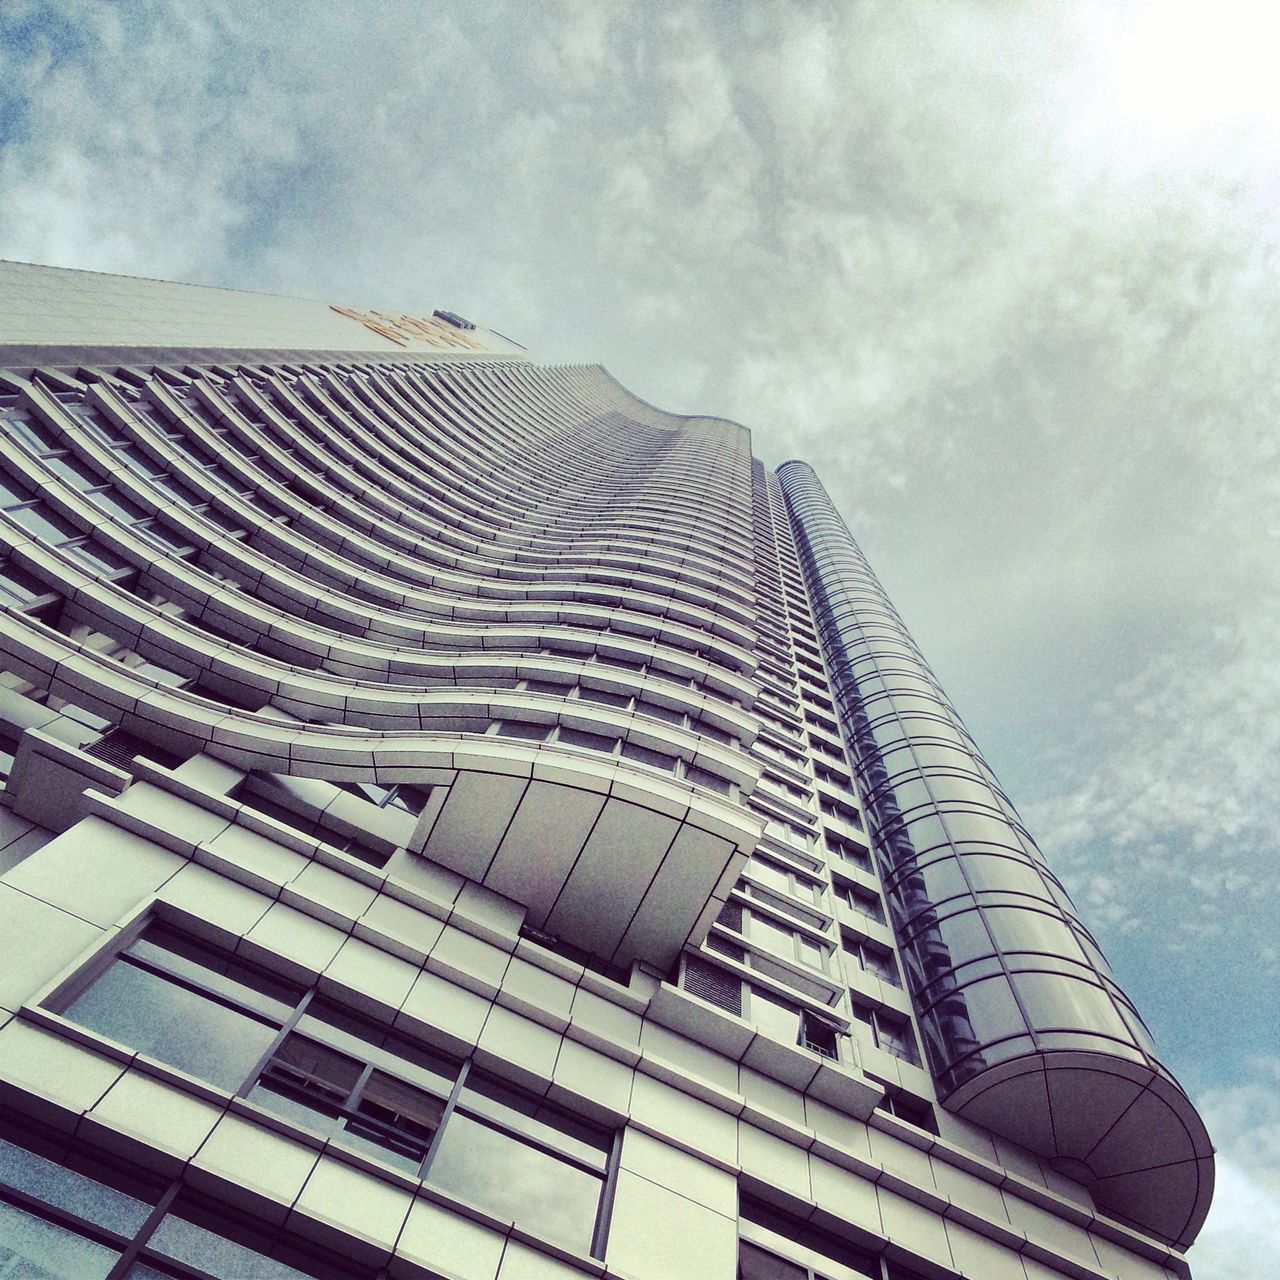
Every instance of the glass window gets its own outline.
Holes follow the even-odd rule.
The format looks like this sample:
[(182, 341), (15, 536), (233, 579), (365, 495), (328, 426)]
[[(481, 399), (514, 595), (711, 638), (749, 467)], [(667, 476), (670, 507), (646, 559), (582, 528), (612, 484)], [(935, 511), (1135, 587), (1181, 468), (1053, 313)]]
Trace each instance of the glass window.
[[(519, 1221), (530, 1231), (586, 1255), (597, 1245), (599, 1216), (614, 1134), (480, 1072), (470, 1072), (447, 1125), (448, 1102), (462, 1067), (389, 1026), (354, 1012), (158, 923), (153, 926), (65, 1008), (66, 1017), (231, 1091), (252, 1083), (249, 1098), (282, 1117), (418, 1175), (484, 1209)], [(232, 1250), (221, 1274), (270, 1277), (295, 1275), (276, 1261), (248, 1263)], [(154, 1247), (201, 1239), (197, 1229), (177, 1223), (157, 1232)], [(252, 1074), (287, 1021), (291, 1027), (255, 1080)], [(170, 1252), (165, 1257), (196, 1261), (200, 1245), (194, 1253)], [(216, 1220), (201, 1227), (220, 1231)]]
[(279, 1028), (133, 963), (126, 957), (118, 961), (64, 1011), (71, 1020), (224, 1088), (237, 1089), (269, 1046)]
[(0, 567), (0, 601), (6, 603), (13, 601), (21, 605), (26, 605), (50, 594), (50, 589), (12, 560), (7, 560)]
[(557, 741), (562, 744), (582, 747), (611, 754), (617, 745), (617, 740), (603, 735), (562, 726), (557, 733)]
[(453, 1116), (430, 1170), (431, 1183), (499, 1216), (512, 1219), (529, 1230), (582, 1254), (590, 1254), (603, 1180), (601, 1176), (582, 1169), (463, 1113)]
[(600, 704), (624, 708), (628, 706), (631, 701), (629, 696), (579, 685), (578, 692), (579, 699), (595, 702)]
[(499, 723), (497, 735), (501, 736), (536, 741), (543, 741), (547, 739), (551, 730), (549, 726), (516, 721), (505, 721)]
[(0, 1200), (0, 1276), (24, 1280), (104, 1280), (119, 1257), (119, 1251), (84, 1237), (69, 1228), (51, 1222)]
[(800, 1010), (753, 987), (750, 991), (749, 1009), (751, 1022), (770, 1037), (788, 1044), (798, 1044), (801, 1026)]
[(750, 916), (750, 936), (752, 940), (773, 951), (788, 958), (794, 958), (796, 936), (793, 930), (781, 925), (753, 911)]
[(71, 524), (42, 504), (11, 508), (8, 513), (23, 529), (51, 546), (56, 546), (76, 536), (77, 530)]
[(103, 482), (103, 477), (94, 472), (89, 466), (70, 454), (50, 456), (44, 462), (56, 475), (65, 480), (73, 487), (79, 490), (91, 488)]
[(143, 1225), (151, 1208), (145, 1200), (67, 1167), (58, 1161), (11, 1141), (0, 1139), (0, 1185), (13, 1187), (50, 1205), (67, 1211), (83, 1219), (122, 1233), (135, 1231)]
[(90, 501), (115, 518), (127, 523), (133, 523), (145, 517), (147, 513), (143, 508), (108, 488), (93, 492), (89, 495)]
[[(830, 1234), (763, 1203), (742, 1197), (740, 1211), (744, 1236), (749, 1232), (759, 1243), (742, 1240), (740, 1256), (740, 1280), (791, 1280), (811, 1276), (819, 1280), (830, 1272), (823, 1267), (824, 1261), (837, 1264), (858, 1274), (878, 1279), (881, 1274), (879, 1258), (852, 1243)], [(791, 1256), (788, 1260), (781, 1256), (784, 1252)]]
[[(276, 1227), (230, 1210), (227, 1206), (185, 1193), (178, 1196), (173, 1211), (164, 1217), (146, 1243), (146, 1254), (197, 1268), (199, 1272), (240, 1280), (340, 1280), (368, 1276), (369, 1272), (288, 1235)], [(170, 1273), (139, 1262), (129, 1273), (130, 1280), (140, 1277), (163, 1277), (167, 1280)]]
[(433, 1184), (577, 1252), (588, 1255), (592, 1251), (612, 1136), (480, 1073), (472, 1073), (432, 1160), (428, 1176)]
[(443, 1115), (445, 1101), (378, 1070), (366, 1071), (364, 1063), (295, 1033), (284, 1041), (249, 1096), (271, 1110), (416, 1173), (420, 1167)]
[(97, 572), (106, 574), (115, 573), (130, 567), (128, 562), (116, 553), (97, 543), (86, 540), (67, 546), (64, 551)]
[(787, 1261), (744, 1240), (740, 1245), (739, 1268), (739, 1280), (809, 1280), (809, 1273), (807, 1268)]
[(238, 1088), (266, 1050), (298, 996), (297, 988), (160, 925), (154, 926), (63, 1011), (69, 1019), (227, 1089)]
[(870, 1031), (871, 1044), (913, 1065), (919, 1065), (920, 1060), (914, 1034), (910, 1024), (878, 1009), (873, 1009), (854, 1004), (852, 1011), (855, 1019), (865, 1025)]
[(623, 757), (670, 772), (674, 772), (677, 762), (675, 757), (635, 744), (624, 741), (621, 748), (621, 753)]

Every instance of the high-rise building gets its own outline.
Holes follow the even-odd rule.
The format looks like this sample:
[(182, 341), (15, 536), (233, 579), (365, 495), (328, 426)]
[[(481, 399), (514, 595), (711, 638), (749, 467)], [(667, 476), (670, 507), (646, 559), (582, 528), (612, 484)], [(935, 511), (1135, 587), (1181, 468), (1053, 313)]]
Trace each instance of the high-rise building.
[(1213, 1156), (1200, 1121), (807, 465), (761, 466), (741, 425), (655, 410), (594, 367), (540, 367), (515, 343), (449, 312), (413, 315), (0, 263), (0, 765), (0, 1277), (449, 1277), (455, 1280), (851, 1280), (1171, 1280), (1208, 1209)]

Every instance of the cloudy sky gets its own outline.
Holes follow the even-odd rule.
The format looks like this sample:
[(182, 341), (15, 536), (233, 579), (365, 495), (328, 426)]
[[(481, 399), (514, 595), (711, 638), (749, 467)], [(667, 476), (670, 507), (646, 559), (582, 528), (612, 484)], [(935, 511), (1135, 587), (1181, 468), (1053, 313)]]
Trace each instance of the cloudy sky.
[(1044, 3), (584, 3), (354, 4), (40, 3), (0, 3), (0, 256), (421, 311), (446, 305), (518, 338), (547, 360), (601, 361), (638, 394), (668, 409), (727, 415), (748, 424), (767, 462), (802, 455), (817, 467), (968, 723), (1078, 900), (1184, 1084), (1202, 1106), (1220, 1151), (1218, 1205), (1193, 1256), (1199, 1280), (1255, 1280), (1280, 1251), (1280, 574), (1276, 351), (1280, 349), (1280, 90), (1273, 67), (1280, 13), (1257, 0)]

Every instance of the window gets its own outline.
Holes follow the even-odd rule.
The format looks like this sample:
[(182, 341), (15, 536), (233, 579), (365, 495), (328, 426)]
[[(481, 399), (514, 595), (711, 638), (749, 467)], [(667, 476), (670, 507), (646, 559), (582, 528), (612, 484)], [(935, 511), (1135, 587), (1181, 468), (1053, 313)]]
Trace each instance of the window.
[(870, 871), (872, 866), (869, 853), (859, 846), (849, 841), (828, 834), (824, 838), (826, 846), (830, 853), (841, 859), (854, 865), (865, 871)]
[(846, 933), (841, 934), (841, 948), (848, 955), (863, 969), (895, 987), (902, 988), (902, 981), (894, 955), (890, 952)]
[(15, 605), (23, 609), (54, 597), (54, 593), (41, 582), (25, 570), (11, 558), (0, 563), (0, 605), (11, 606)]
[(820, 810), (826, 816), (834, 818), (860, 830), (863, 824), (861, 816), (855, 808), (820, 794)]
[(744, 1017), (771, 1038), (786, 1044), (799, 1045), (825, 1057), (838, 1058), (838, 1033), (834, 1026), (808, 1010), (804, 1010), (754, 986), (747, 986), (748, 997)]
[(458, 1096), (456, 1106), (428, 1167), (429, 1181), (502, 1217), (511, 1217), (534, 1232), (581, 1254), (603, 1255), (603, 1194), (611, 1156), (612, 1136), (539, 1099), (534, 1098), (474, 1069), (469, 1073)]
[(838, 881), (834, 885), (834, 891), (838, 899), (855, 911), (880, 923), (886, 922), (883, 906), (878, 895), (872, 891), (850, 884)]
[(808, 903), (822, 902), (822, 886), (817, 882), (809, 879), (771, 859), (754, 856), (748, 862), (748, 870), (759, 882), (779, 892), (794, 896)]
[(744, 1197), (740, 1206), (741, 1235), (738, 1280), (829, 1280), (838, 1274), (842, 1278), (849, 1272), (879, 1280), (882, 1274), (878, 1256), (854, 1244), (792, 1217), (766, 1204)]
[(35, 499), (22, 483), (0, 473), (0, 508), (24, 530), (48, 546), (72, 555), (94, 571), (107, 574), (115, 574), (128, 567), (125, 561), (106, 549), (89, 541), (75, 527), (42, 501)]
[[(650, 766), (722, 794), (731, 794), (734, 786), (729, 780), (707, 770), (684, 761), (676, 756), (605, 734), (563, 726), (554, 726), (503, 719), (492, 731), (496, 736), (535, 741), (547, 741), (563, 746), (578, 747)], [(651, 704), (637, 704), (637, 710), (648, 711)], [(706, 727), (698, 721), (694, 729), (700, 733)], [(684, 716), (674, 715), (674, 719), (683, 722)]]
[(882, 1101), (876, 1105), (878, 1109), (916, 1127), (937, 1135), (938, 1130), (932, 1106), (925, 1101), (914, 1099), (902, 1094), (886, 1094)]
[(381, 808), (397, 809), (416, 817), (425, 806), (432, 788), (407, 784), (397, 784), (389, 786), (360, 782), (337, 782), (338, 787)]
[(920, 1065), (920, 1057), (914, 1033), (909, 1022), (885, 1011), (861, 1006), (855, 1003), (852, 1010), (855, 1019), (869, 1030), (872, 1044), (913, 1065)]
[(322, 813), (309, 817), (288, 805), (263, 793), (260, 787), (270, 787), (270, 782), (252, 775), (232, 791), (231, 797), (246, 807), (270, 817), (308, 837), (320, 840), (373, 867), (383, 868), (390, 859), (390, 852), (374, 848), (358, 835), (347, 835), (324, 825)]
[(827, 949), (821, 943), (798, 930), (780, 922), (758, 911), (745, 912), (746, 922), (745, 936), (753, 942), (777, 955), (825, 972), (827, 968)]
[(603, 1256), (608, 1178), (616, 1135), (562, 1109), (448, 1057), (382, 1023), (359, 1014), (158, 922), (153, 924), (63, 1010), (67, 1019), (251, 1100), (285, 1119), (393, 1165), (573, 1251)]
[(68, 1019), (231, 1091), (242, 1083), (274, 1041), (281, 1026), (303, 993), (301, 989), (161, 925), (154, 925), (64, 1010)]
[(112, 1273), (148, 1280), (164, 1277), (251, 1276), (282, 1280), (370, 1280), (371, 1271), (255, 1218), (146, 1172), (133, 1169), (92, 1148), (6, 1124), (0, 1127), (0, 1276), (38, 1280), (103, 1280)]

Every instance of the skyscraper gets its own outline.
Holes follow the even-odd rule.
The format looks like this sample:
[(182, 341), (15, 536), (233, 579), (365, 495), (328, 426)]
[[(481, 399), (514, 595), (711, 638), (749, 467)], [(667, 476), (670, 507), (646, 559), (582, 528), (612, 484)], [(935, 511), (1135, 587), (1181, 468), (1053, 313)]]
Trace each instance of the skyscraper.
[(739, 424), (657, 411), (595, 367), (540, 367), (515, 343), (448, 311), (420, 316), (0, 263), (0, 723), (6, 775), (0, 826), (0, 1276), (262, 1276), (688, 1280), (945, 1280), (1165, 1280), (1178, 1275), (1212, 1194), (1212, 1153), (1199, 1120), (807, 464), (765, 471)]

